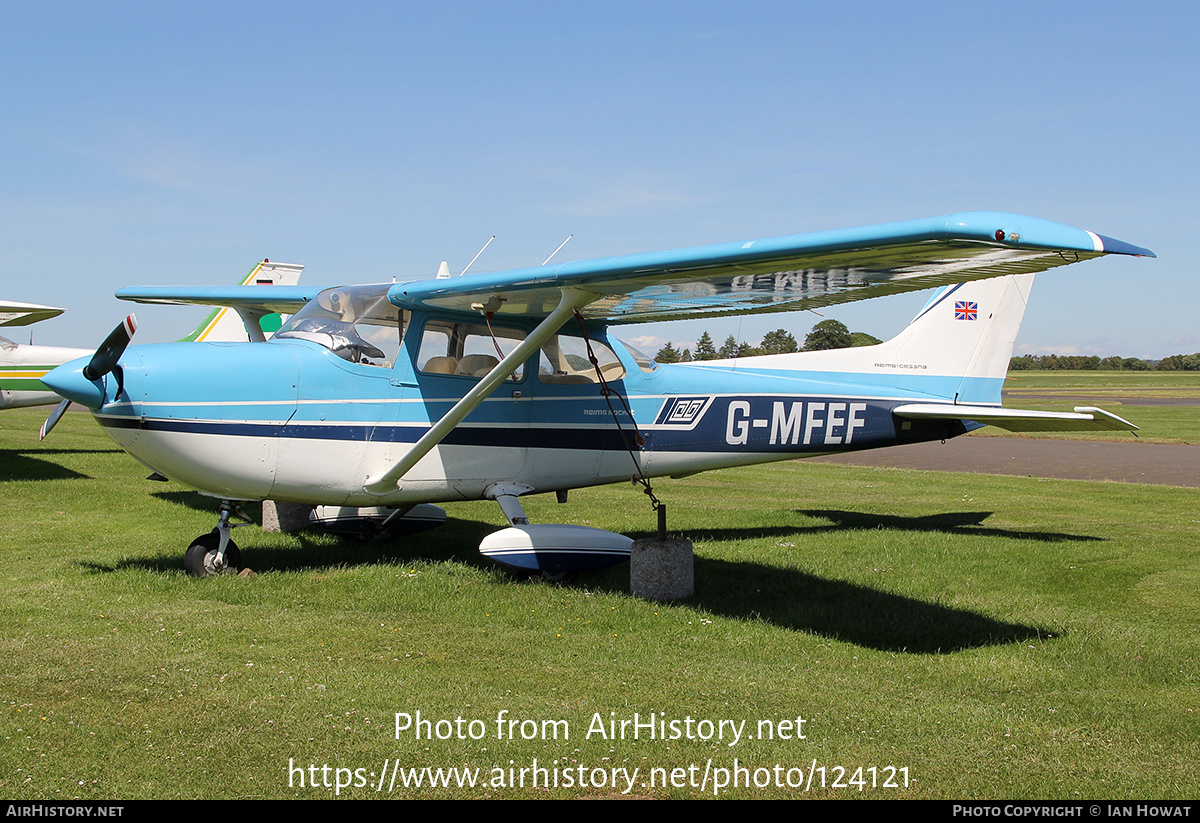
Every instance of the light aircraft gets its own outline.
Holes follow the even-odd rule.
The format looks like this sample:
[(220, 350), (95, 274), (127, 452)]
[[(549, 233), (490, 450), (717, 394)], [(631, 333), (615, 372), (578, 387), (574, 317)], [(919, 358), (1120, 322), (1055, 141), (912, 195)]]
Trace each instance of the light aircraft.
[[(87, 349), (25, 345), (0, 336), (0, 409), (19, 408), (57, 403), (62, 399), (42, 384), (41, 379), (52, 368), (90, 353)], [(64, 309), (25, 303), (7, 302), (0, 304), (0, 326), (25, 326), (61, 315)]]
[[(69, 406), (69, 402), (46, 387), (42, 381), (44, 375), (57, 366), (83, 356), (90, 356), (94, 353), (86, 349), (46, 346), (21, 345), (0, 336), (0, 409), (45, 405), (55, 403), (60, 404), (42, 429), (41, 438), (45, 436)], [(243, 322), (236, 313), (223, 307), (212, 310), (181, 342), (196, 341), (202, 342), (243, 341), (250, 339)], [(304, 266), (296, 264), (274, 263), (265, 259), (256, 264), (240, 282), (241, 286), (296, 285)], [(64, 310), (51, 307), (17, 303), (0, 304), (0, 325), (28, 325), (62, 314)], [(283, 317), (275, 315), (263, 318), (261, 326), (270, 334), (281, 325)]]
[[(1136, 429), (1120, 417), (1090, 407), (1062, 413), (1002, 409), (1001, 387), (1035, 272), (1108, 254), (1153, 257), (1149, 250), (1069, 226), (1008, 213), (974, 212), (906, 222), (504, 271), (380, 285), (277, 289), (148, 287), (122, 288), (117, 297), (140, 302), (230, 306), (246, 320), (255, 343), (127, 346), (129, 336), (118, 327), (114, 346), (54, 370), (44, 382), (87, 408), (116, 442), (148, 467), (222, 501), (217, 527), (187, 548), (184, 567), (196, 576), (233, 569), (241, 562), (228, 522), (240, 502), (264, 499), (330, 506), (406, 508), (440, 501), (493, 499), (512, 526), (482, 542), (483, 554), (513, 567), (550, 572), (601, 566), (629, 558), (629, 539), (595, 528), (528, 524), (519, 496), (617, 482), (953, 437), (987, 424), (1014, 430)], [(806, 309), (940, 286), (909, 326), (888, 342), (868, 347), (661, 366), (609, 334), (614, 326), (639, 322)], [(274, 311), (294, 314), (268, 343), (254, 330), (258, 316)]]

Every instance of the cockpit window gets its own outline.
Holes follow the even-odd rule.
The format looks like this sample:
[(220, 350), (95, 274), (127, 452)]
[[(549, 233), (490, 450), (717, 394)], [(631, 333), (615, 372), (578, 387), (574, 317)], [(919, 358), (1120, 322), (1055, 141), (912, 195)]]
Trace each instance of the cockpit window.
[(634, 346), (624, 341), (618, 341), (628, 350), (641, 370), (646, 373), (652, 372), (658, 367), (658, 363), (651, 357)]
[(273, 339), (302, 339), (320, 344), (345, 360), (359, 364), (389, 368), (394, 365), (410, 314), (397, 308), (387, 300), (388, 285), (336, 287), (323, 291), (288, 320), (275, 334)]

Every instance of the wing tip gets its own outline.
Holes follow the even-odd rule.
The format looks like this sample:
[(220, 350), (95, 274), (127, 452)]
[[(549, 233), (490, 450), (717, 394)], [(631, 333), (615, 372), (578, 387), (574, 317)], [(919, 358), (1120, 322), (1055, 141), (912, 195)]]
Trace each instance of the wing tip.
[(1097, 234), (1102, 246), (1101, 251), (1106, 253), (1121, 254), (1140, 257), (1156, 258), (1156, 254), (1150, 250), (1143, 247), (1138, 246), (1106, 236)]

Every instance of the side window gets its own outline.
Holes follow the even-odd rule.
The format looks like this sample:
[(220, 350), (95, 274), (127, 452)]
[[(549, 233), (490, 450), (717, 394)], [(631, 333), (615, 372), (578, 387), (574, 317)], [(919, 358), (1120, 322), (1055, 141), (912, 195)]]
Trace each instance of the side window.
[[(483, 377), (524, 340), (524, 331), (493, 325), (494, 337), (486, 325), (458, 323), (440, 320), (431, 320), (425, 325), (417, 361), (418, 370), (427, 374), (449, 375), (478, 379)], [(518, 382), (524, 379), (525, 364), (521, 363), (507, 381)]]
[[(539, 362), (539, 379), (544, 383), (566, 385), (599, 383), (596, 368), (591, 363), (588, 356), (587, 343), (581, 338), (558, 335), (553, 337), (542, 347)], [(602, 341), (592, 340), (591, 346), (598, 363), (599, 369), (605, 381), (619, 380), (625, 376), (625, 369), (611, 349)]]

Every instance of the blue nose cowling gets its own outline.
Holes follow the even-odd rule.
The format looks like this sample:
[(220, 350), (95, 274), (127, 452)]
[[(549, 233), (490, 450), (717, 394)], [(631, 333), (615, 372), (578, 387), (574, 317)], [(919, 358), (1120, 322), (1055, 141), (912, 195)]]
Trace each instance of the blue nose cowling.
[(59, 366), (43, 376), (42, 382), (53, 391), (63, 397), (94, 410), (100, 408), (106, 400), (106, 382), (108, 374), (95, 380), (90, 380), (83, 376), (83, 370), (91, 361), (92, 357), (82, 357)]

